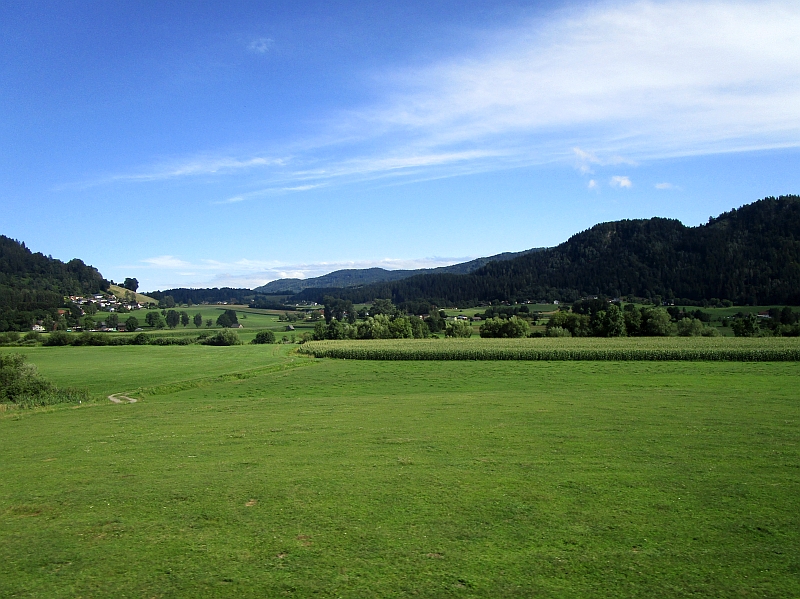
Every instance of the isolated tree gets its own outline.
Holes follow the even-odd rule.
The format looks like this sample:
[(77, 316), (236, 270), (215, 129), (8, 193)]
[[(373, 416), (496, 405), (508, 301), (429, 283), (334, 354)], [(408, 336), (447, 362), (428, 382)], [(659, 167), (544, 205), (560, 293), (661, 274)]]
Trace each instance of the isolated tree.
[(114, 313), (110, 313), (106, 318), (106, 326), (110, 328), (117, 328), (119, 321), (119, 316)]
[(226, 328), (238, 325), (238, 321), (235, 310), (225, 310), (217, 319), (216, 324), (221, 327)]
[(203, 320), (201, 313), (196, 313), (193, 318), (193, 323), (196, 328), (198, 328), (202, 326)]
[(206, 319), (205, 324), (206, 327), (211, 327), (213, 323), (213, 321), (211, 318), (207, 318), (209, 319)]
[(135, 316), (131, 316), (126, 319), (125, 324), (126, 331), (133, 332), (139, 327), (139, 321)]
[(131, 291), (135, 293), (137, 291), (139, 284), (138, 280), (135, 278), (126, 278), (123, 283), (122, 287)]
[(330, 323), (333, 318), (341, 322), (346, 318), (351, 324), (355, 322), (356, 318), (356, 314), (354, 310), (352, 301), (335, 298), (328, 296), (323, 297), (324, 309), (325, 322)]
[(413, 338), (413, 330), (408, 318), (404, 317), (397, 317), (389, 322), (389, 331), (391, 338)]
[(82, 325), (85, 331), (86, 330), (90, 330), (94, 329), (95, 323), (94, 319), (90, 316), (85, 316), (82, 320)]
[(166, 324), (164, 319), (159, 312), (155, 311), (149, 311), (146, 316), (145, 320), (147, 324), (154, 328), (158, 329), (162, 329)]
[(650, 336), (668, 336), (672, 330), (672, 325), (670, 317), (667, 311), (662, 308), (644, 308), (642, 311), (642, 322), (641, 331), (643, 335)]
[(516, 316), (513, 316), (507, 319), (495, 318), (489, 319), (482, 324), (479, 330), (481, 337), (488, 338), (516, 338), (527, 337), (530, 329), (529, 324), (524, 320)]
[(684, 317), (684, 318), (677, 322), (676, 328), (679, 336), (697, 336), (702, 334), (705, 327), (701, 321), (695, 318)]
[(616, 304), (609, 304), (605, 310), (598, 311), (595, 316), (593, 331), (596, 336), (607, 337), (617, 337), (626, 335), (626, 326), (623, 312)]
[(273, 332), (268, 330), (266, 331), (259, 331), (256, 336), (251, 342), (253, 344), (275, 344), (275, 336)]
[(179, 315), (180, 317), (180, 322), (183, 327), (185, 327), (189, 324), (190, 320), (188, 313), (184, 311), (181, 311)]
[(757, 336), (759, 332), (759, 327), (756, 315), (751, 313), (743, 317), (736, 318), (731, 325), (732, 329), (736, 337), (750, 337)]
[(473, 330), (471, 325), (468, 321), (460, 320), (455, 320), (447, 323), (445, 327), (445, 337), (462, 338), (468, 338), (472, 336)]
[(173, 329), (179, 324), (180, 320), (180, 316), (177, 311), (173, 310), (169, 310), (166, 315), (166, 321), (168, 326)]

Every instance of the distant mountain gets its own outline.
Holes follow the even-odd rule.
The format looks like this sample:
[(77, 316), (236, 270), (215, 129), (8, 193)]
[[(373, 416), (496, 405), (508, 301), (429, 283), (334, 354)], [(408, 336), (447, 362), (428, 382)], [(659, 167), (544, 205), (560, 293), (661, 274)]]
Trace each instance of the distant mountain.
[(350, 269), (339, 270), (317, 277), (305, 279), (290, 278), (273, 281), (263, 286), (255, 288), (254, 292), (265, 293), (297, 293), (308, 288), (341, 288), (361, 286), (381, 282), (402, 280), (413, 276), (425, 274), (467, 274), (479, 269), (490, 262), (508, 260), (534, 252), (539, 251), (544, 248), (536, 248), (519, 252), (508, 252), (488, 257), (475, 259), (470, 261), (449, 266), (427, 269), (405, 270), (387, 270), (382, 268)]
[(491, 262), (469, 274), (434, 274), (418, 275), (398, 281), (378, 283), (354, 289), (307, 289), (295, 296), (295, 300), (320, 301), (325, 294), (362, 303), (377, 298), (391, 298), (395, 303), (424, 300), (441, 305), (468, 305), (480, 302), (526, 300), (573, 300), (589, 295), (683, 298), (693, 300), (728, 299), (739, 304), (800, 304), (800, 196), (782, 196), (778, 198), (767, 198), (725, 213), (701, 226), (687, 227), (677, 220), (658, 218), (602, 223), (572, 237), (557, 247), (516, 257), (510, 260)]
[(42, 318), (46, 315), (55, 316), (56, 309), (64, 305), (64, 296), (94, 294), (108, 289), (109, 284), (95, 268), (87, 265), (79, 259), (73, 259), (66, 263), (40, 253), (33, 253), (22, 243), (0, 234), (0, 331), (29, 329), (35, 318)]

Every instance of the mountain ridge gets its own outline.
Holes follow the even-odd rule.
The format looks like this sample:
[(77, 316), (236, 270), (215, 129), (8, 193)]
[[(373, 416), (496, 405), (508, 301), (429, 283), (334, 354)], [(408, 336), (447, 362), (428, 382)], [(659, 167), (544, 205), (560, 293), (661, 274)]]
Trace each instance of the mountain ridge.
[(678, 220), (663, 218), (624, 220), (601, 223), (574, 235), (558, 246), (504, 261), (491, 262), (471, 273), (462, 275), (445, 274), (419, 275), (391, 283), (379, 283), (355, 289), (325, 290), (306, 289), (293, 297), (295, 301), (320, 301), (324, 294), (361, 303), (377, 298), (390, 298), (396, 303), (424, 300), (443, 305), (467, 305), (495, 301), (571, 301), (591, 295), (680, 298), (696, 301), (726, 298), (739, 304), (800, 304), (800, 195), (765, 198), (724, 213), (697, 227), (687, 227)]
[(448, 266), (425, 269), (406, 269), (390, 270), (377, 267), (362, 269), (342, 269), (316, 277), (304, 279), (294, 278), (277, 279), (252, 290), (258, 293), (298, 293), (307, 288), (343, 288), (404, 279), (417, 275), (449, 273), (454, 274), (467, 274), (476, 270), (493, 261), (500, 261), (512, 259), (533, 252), (540, 251), (547, 248), (533, 248), (517, 252), (506, 252), (491, 256), (474, 259), (469, 261)]

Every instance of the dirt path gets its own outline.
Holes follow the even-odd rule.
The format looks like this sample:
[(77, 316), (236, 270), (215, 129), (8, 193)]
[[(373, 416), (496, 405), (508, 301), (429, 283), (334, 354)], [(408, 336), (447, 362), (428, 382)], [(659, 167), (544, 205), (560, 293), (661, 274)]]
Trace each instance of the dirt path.
[(130, 403), (136, 403), (137, 399), (129, 397), (120, 393), (108, 395), (108, 399), (112, 402), (118, 404), (124, 403), (126, 401)]

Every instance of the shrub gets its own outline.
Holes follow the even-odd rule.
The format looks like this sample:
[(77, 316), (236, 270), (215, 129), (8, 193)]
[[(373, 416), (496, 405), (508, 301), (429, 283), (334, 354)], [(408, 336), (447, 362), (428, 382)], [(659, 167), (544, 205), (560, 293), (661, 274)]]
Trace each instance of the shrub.
[(480, 328), (480, 336), (484, 338), (518, 338), (527, 337), (530, 330), (529, 324), (515, 315), (507, 319), (492, 318), (484, 322)]
[(759, 335), (759, 326), (757, 321), (757, 317), (753, 314), (749, 314), (742, 317), (736, 318), (731, 325), (732, 329), (736, 337), (753, 337)]
[(253, 344), (275, 344), (275, 334), (271, 331), (259, 331), (251, 342)]
[(0, 403), (12, 403), (22, 407), (44, 406), (58, 403), (82, 401), (88, 398), (88, 394), (85, 390), (67, 389), (59, 389), (44, 379), (40, 377), (34, 365), (27, 363), (25, 357), (19, 354), (0, 355)]
[(701, 321), (695, 318), (690, 318), (686, 317), (679, 320), (676, 326), (678, 335), (686, 337), (691, 336), (697, 336), (702, 334), (704, 327)]
[(43, 345), (46, 346), (65, 346), (71, 344), (73, 336), (63, 331), (56, 331), (49, 334), (49, 336), (44, 340)]
[(455, 338), (468, 338), (472, 336), (473, 331), (472, 327), (468, 321), (458, 320), (447, 322), (445, 329), (445, 336)]
[(560, 326), (555, 326), (547, 328), (546, 332), (546, 336), (554, 338), (561, 337), (572, 337), (572, 334), (569, 329), (566, 329)]
[(87, 331), (78, 336), (73, 338), (70, 345), (77, 346), (103, 346), (108, 345), (107, 337), (97, 333), (92, 333)]
[(130, 341), (130, 345), (147, 345), (149, 342), (149, 336), (143, 333), (139, 333), (133, 337)]
[(212, 336), (201, 339), (200, 343), (205, 345), (220, 346), (229, 346), (242, 344), (238, 336), (234, 331), (228, 329), (224, 329)]

